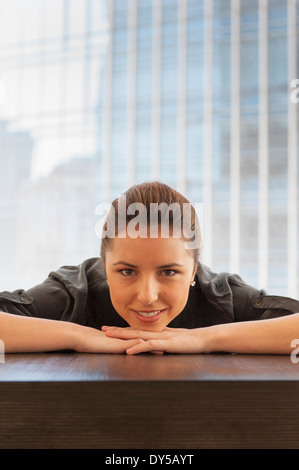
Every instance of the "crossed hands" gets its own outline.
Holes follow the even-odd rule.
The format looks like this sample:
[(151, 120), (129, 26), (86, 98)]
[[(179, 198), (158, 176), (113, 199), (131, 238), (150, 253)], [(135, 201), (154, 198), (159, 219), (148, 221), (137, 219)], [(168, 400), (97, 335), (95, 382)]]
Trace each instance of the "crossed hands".
[(135, 330), (130, 327), (126, 328), (103, 326), (101, 330), (105, 333), (106, 337), (122, 340), (123, 344), (127, 343), (127, 347), (124, 352), (130, 355), (148, 352), (155, 354), (172, 353), (197, 353), (204, 352), (203, 343), (203, 332), (198, 329), (191, 330), (189, 329), (176, 329), (167, 327), (160, 332), (156, 332), (139, 330)]

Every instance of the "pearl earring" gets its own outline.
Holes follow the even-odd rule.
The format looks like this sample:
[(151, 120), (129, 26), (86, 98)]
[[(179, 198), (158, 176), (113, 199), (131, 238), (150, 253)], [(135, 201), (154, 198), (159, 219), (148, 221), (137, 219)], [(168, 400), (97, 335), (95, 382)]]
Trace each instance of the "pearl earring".
[(108, 286), (109, 286), (109, 284), (108, 280), (106, 281)]
[(192, 287), (195, 286), (196, 282), (194, 280), (190, 282), (190, 284)]

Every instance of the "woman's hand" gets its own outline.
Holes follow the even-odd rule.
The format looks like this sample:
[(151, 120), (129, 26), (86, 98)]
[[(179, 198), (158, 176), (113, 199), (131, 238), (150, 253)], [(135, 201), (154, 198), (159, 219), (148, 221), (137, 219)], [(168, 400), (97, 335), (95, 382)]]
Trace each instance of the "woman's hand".
[(239, 322), (235, 322), (194, 329), (177, 329), (165, 328), (162, 332), (139, 331), (128, 328), (102, 327), (102, 329), (108, 338), (116, 338), (126, 340), (140, 339), (140, 342), (126, 348), (126, 354), (136, 354), (142, 352), (196, 353), (224, 352), (246, 354), (290, 354), (293, 350), (293, 342), (295, 338), (299, 338), (299, 312), (288, 316), (262, 320)]
[(127, 338), (122, 339), (110, 337), (103, 332), (93, 328), (87, 327), (80, 327), (80, 331), (78, 332), (75, 344), (73, 348), (76, 352), (93, 353), (125, 353), (127, 349), (131, 348), (140, 343), (144, 343), (140, 338), (126, 339)]
[(188, 329), (180, 329), (166, 328), (160, 332), (155, 332), (139, 330), (135, 330), (130, 328), (121, 328), (104, 326), (102, 329), (105, 333), (107, 337), (122, 340), (139, 340), (139, 342), (126, 348), (126, 354), (136, 354), (145, 352), (158, 353), (191, 353), (201, 353), (205, 352), (204, 343), (204, 331), (197, 329), (192, 330)]

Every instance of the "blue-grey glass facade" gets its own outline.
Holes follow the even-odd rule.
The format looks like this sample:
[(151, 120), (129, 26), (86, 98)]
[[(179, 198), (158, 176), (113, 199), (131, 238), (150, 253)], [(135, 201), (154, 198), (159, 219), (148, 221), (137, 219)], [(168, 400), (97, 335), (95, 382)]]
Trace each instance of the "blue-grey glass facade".
[[(0, 254), (5, 263), (5, 272), (0, 280), (5, 289), (8, 278), (13, 283), (27, 273), (30, 260), (35, 259), (30, 279), (37, 279), (58, 264), (79, 262), (81, 258), (98, 254), (99, 241), (94, 235), (95, 207), (102, 201), (108, 202), (135, 182), (156, 179), (166, 182), (203, 207), (202, 227), (204, 238), (202, 260), (214, 269), (239, 272), (247, 282), (278, 294), (299, 295), (298, 158), (298, 103), (291, 102), (291, 81), (299, 77), (299, 0), (112, 0), (0, 0), (0, 162), (3, 179), (23, 168), (21, 183), (9, 189), (11, 195), (1, 203), (0, 218), (3, 227), (10, 211), (10, 226), (1, 235)], [(5, 101), (1, 91), (5, 84)]]
[[(119, 101), (112, 96), (112, 112), (124, 112), (121, 129), (112, 128), (110, 137), (114, 164), (109, 173), (109, 194), (116, 195), (126, 189), (130, 180), (126, 168), (134, 168), (134, 183), (150, 179), (159, 179), (182, 191), (194, 202), (202, 202), (205, 216), (203, 223), (204, 240), (203, 257), (215, 270), (232, 270), (240, 272), (247, 281), (278, 293), (298, 294), (298, 249), (291, 253), (289, 240), (297, 237), (298, 225), (290, 223), (290, 217), (298, 221), (298, 195), (288, 190), (295, 180), (298, 189), (298, 172), (291, 183), (290, 168), (298, 165), (298, 143), (290, 125), (291, 116), (298, 121), (298, 107), (294, 110), (290, 101), (290, 79), (296, 77), (298, 56), (298, 3), (291, 0), (207, 0), (131, 0), (126, 1), (114, 0), (107, 3), (113, 24), (110, 32), (112, 44), (122, 35), (122, 55), (116, 45), (111, 47), (110, 52), (117, 75), (117, 82), (124, 96)], [(291, 273), (297, 275), (290, 288)], [(289, 151), (296, 144), (296, 151)], [(124, 155), (129, 147), (130, 155)], [(135, 90), (130, 88), (135, 82)]]

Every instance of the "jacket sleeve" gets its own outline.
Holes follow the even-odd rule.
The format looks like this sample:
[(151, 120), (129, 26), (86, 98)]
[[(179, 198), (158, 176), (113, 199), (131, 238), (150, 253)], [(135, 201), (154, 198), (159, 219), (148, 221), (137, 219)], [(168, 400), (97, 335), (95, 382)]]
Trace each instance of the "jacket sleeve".
[(258, 289), (247, 284), (243, 280), (239, 275), (227, 273), (213, 273), (210, 269), (203, 265), (199, 264), (198, 271), (198, 281), (207, 300), (212, 308), (213, 323), (220, 323), (246, 321), (256, 320), (279, 317), (295, 313), (299, 313), (299, 301), (291, 298), (266, 294), (264, 290)]
[(295, 313), (299, 313), (299, 301), (288, 297), (273, 295), (268, 295), (262, 290), (257, 290), (249, 286), (244, 285), (235, 275), (231, 279), (231, 283), (233, 296), (234, 312), (234, 321), (246, 321), (260, 319), (266, 319), (275, 318), (288, 315)]
[(84, 325), (88, 324), (85, 312), (85, 306), (86, 302), (82, 293), (73, 288), (72, 292), (60, 281), (50, 274), (48, 278), (42, 283), (28, 290), (19, 289), (12, 292), (0, 292), (0, 310), (11, 314), (50, 319), (64, 321), (68, 321)]
[(265, 295), (257, 298), (254, 303), (254, 307), (261, 312), (260, 319), (274, 318), (289, 315), (295, 313), (299, 313), (299, 301), (291, 298), (281, 296), (269, 295)]
[(57, 320), (74, 322), (83, 325), (88, 325), (87, 305), (88, 285), (88, 277), (90, 277), (90, 272), (94, 273), (92, 277), (96, 277), (99, 269), (99, 263), (97, 259), (84, 260), (86, 261), (77, 266), (63, 266), (56, 271), (52, 271), (44, 282), (26, 291), (21, 289), (10, 292), (0, 292), (0, 310), (13, 314)]
[(50, 276), (44, 281), (44, 282), (28, 290), (19, 289), (11, 292), (5, 291), (0, 293), (0, 310), (12, 314), (25, 316), (45, 318), (59, 320), (67, 319), (71, 314), (72, 306), (73, 302), (71, 297), (62, 284), (58, 282)]

